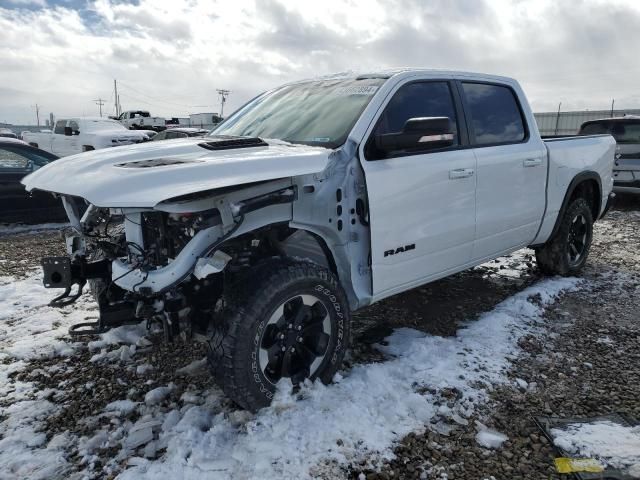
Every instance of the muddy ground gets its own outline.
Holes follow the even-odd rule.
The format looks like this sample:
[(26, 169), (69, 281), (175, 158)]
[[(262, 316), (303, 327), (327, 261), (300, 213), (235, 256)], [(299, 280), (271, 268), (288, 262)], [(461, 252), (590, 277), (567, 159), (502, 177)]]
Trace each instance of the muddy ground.
[[(583, 277), (590, 282), (589, 288), (565, 295), (546, 311), (546, 338), (523, 338), (519, 344), (526, 353), (514, 362), (510, 375), (514, 384), (497, 388), (491, 395), (492, 401), (466, 424), (454, 424), (446, 435), (427, 428), (424, 433), (410, 434), (395, 448), (397, 459), (373, 471), (365, 465), (353, 465), (343, 474), (354, 478), (381, 479), (395, 478), (500, 479), (538, 479), (560, 478), (553, 470), (554, 451), (535, 426), (533, 416), (589, 416), (618, 412), (640, 419), (640, 318), (640, 200), (626, 199), (602, 221), (597, 224), (590, 259)], [(344, 368), (357, 363), (383, 360), (374, 344), (381, 342), (396, 327), (412, 327), (434, 335), (453, 336), (464, 324), (540, 278), (532, 252), (526, 251), (507, 259), (480, 267), (391, 298), (357, 313), (354, 319), (354, 344)], [(60, 377), (39, 375), (60, 358), (35, 361), (15, 378), (38, 383), (43, 389), (64, 382), (78, 383), (77, 395), (65, 399), (65, 410), (47, 420), (48, 437), (67, 430), (77, 435), (88, 434), (96, 427), (83, 420), (100, 412), (106, 404), (127, 394), (130, 385), (136, 382), (136, 372), (118, 370), (116, 366), (99, 366), (88, 361), (93, 353), (85, 351), (64, 361), (72, 364), (73, 377), (69, 377), (69, 368), (61, 370)], [(40, 256), (63, 254), (63, 241), (59, 232), (43, 231), (13, 234), (0, 232), (0, 275), (22, 278), (39, 265)], [(181, 386), (175, 391), (187, 391), (193, 381), (201, 388), (212, 382), (205, 371), (196, 380), (175, 375), (175, 368), (202, 357), (205, 350), (188, 345), (173, 347), (152, 344), (144, 355), (152, 369), (149, 382), (160, 385), (173, 382)], [(508, 435), (509, 439), (497, 450), (482, 449), (476, 441), (475, 419)], [(96, 384), (90, 395), (80, 387), (90, 381)], [(442, 402), (455, 404), (457, 392), (453, 391)], [(136, 401), (136, 392), (128, 396)], [(104, 450), (105, 461), (110, 452)]]

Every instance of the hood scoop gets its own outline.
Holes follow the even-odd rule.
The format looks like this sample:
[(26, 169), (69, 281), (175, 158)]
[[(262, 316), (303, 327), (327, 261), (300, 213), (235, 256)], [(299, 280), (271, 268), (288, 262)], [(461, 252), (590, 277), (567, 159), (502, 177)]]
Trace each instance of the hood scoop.
[(114, 166), (124, 168), (148, 168), (168, 166), (183, 164), (190, 164), (202, 162), (201, 160), (195, 160), (173, 159), (168, 158), (164, 159), (152, 159), (137, 161), (127, 162), (115, 164)]
[(220, 150), (255, 147), (264, 147), (269, 146), (265, 141), (257, 137), (235, 137), (219, 136), (214, 140), (197, 144), (201, 147), (210, 150)]

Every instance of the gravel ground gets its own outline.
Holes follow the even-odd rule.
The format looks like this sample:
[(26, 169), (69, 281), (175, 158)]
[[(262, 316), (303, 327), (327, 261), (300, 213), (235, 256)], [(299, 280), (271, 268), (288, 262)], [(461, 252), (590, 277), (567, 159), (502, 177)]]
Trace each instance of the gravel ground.
[[(591, 255), (583, 276), (591, 283), (589, 288), (565, 295), (546, 311), (546, 341), (524, 337), (519, 344), (525, 353), (515, 361), (509, 375), (514, 384), (497, 388), (491, 395), (492, 401), (467, 425), (452, 425), (454, 429), (447, 436), (431, 431), (407, 436), (395, 450), (397, 458), (376, 471), (352, 467), (351, 475), (357, 479), (362, 473), (367, 480), (396, 478), (485, 479), (549, 479), (562, 478), (553, 467), (553, 458), (558, 456), (534, 424), (534, 416), (589, 417), (619, 412), (640, 420), (640, 352), (638, 348), (640, 337), (640, 216), (634, 199), (623, 199), (621, 206), (596, 225)], [(476, 442), (475, 419), (506, 435), (510, 438), (497, 450), (483, 448)], [(456, 399), (454, 391), (445, 401), (452, 407)], [(535, 277), (535, 270), (521, 280), (526, 283)], [(492, 299), (481, 305), (479, 309), (492, 308)], [(433, 321), (432, 311), (422, 310)], [(432, 329), (418, 323), (414, 328)]]
[[(590, 287), (564, 296), (546, 311), (546, 342), (533, 337), (521, 339), (520, 345), (525, 353), (515, 361), (509, 375), (513, 383), (495, 389), (491, 394), (491, 402), (473, 418), (460, 420), (447, 435), (428, 429), (422, 433), (410, 434), (396, 448), (396, 459), (371, 470), (365, 465), (352, 465), (346, 476), (371, 479), (406, 478), (476, 479), (557, 478), (552, 467), (554, 451), (536, 429), (532, 419), (534, 415), (588, 416), (618, 411), (640, 419), (640, 382), (640, 354), (638, 348), (640, 299), (638, 295), (640, 282), (640, 216), (634, 200), (629, 200), (597, 225), (590, 260), (584, 274)], [(12, 381), (31, 381), (43, 390), (65, 385), (63, 396), (54, 400), (65, 407), (47, 420), (47, 439), (67, 430), (78, 436), (89, 435), (99, 426), (87, 420), (114, 421), (98, 415), (110, 401), (126, 397), (134, 401), (142, 401), (146, 390), (172, 382), (175, 386), (167, 401), (167, 409), (175, 408), (191, 390), (216, 389), (204, 368), (190, 376), (176, 375), (175, 370), (205, 356), (200, 345), (161, 345), (158, 337), (151, 337), (156, 342), (137, 351), (137, 365), (151, 365), (142, 375), (135, 367), (124, 368), (118, 363), (101, 363), (88, 361), (96, 352), (83, 347), (73, 357), (31, 361), (27, 368), (14, 375)], [(455, 336), (462, 323), (492, 309), (503, 300), (537, 281), (539, 277), (532, 252), (522, 251), (513, 256), (396, 296), (357, 313), (354, 324), (354, 344), (345, 367), (359, 363), (385, 360), (374, 345), (381, 342), (396, 327), (411, 327), (439, 336)], [(63, 254), (63, 242), (59, 232), (43, 231), (35, 233), (3, 234), (0, 238), (0, 276), (23, 278), (38, 265), (41, 256)], [(476, 420), (507, 435), (509, 439), (497, 450), (483, 448), (476, 441)], [(455, 389), (436, 392), (444, 405), (454, 406), (459, 397)], [(99, 452), (101, 459), (93, 467), (97, 472), (116, 452), (106, 448)], [(68, 461), (81, 463), (81, 451)], [(163, 451), (149, 453), (149, 458), (157, 458)], [(136, 413), (132, 412), (128, 420), (134, 422)], [(224, 401), (218, 408), (229, 410)], [(55, 366), (61, 362), (65, 365), (58, 371)]]

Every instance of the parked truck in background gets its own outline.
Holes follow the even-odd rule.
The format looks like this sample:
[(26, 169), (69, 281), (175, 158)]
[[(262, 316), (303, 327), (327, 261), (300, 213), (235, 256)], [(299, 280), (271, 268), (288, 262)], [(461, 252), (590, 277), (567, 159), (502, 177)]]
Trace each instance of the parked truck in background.
[(118, 121), (127, 128), (134, 130), (138, 129), (145, 130), (143, 129), (159, 131), (164, 130), (166, 121), (163, 117), (152, 117), (148, 111), (137, 110), (133, 111), (126, 111), (120, 114), (117, 118)]
[(76, 118), (58, 119), (52, 132), (32, 132), (26, 131), (22, 132), (22, 138), (30, 145), (54, 154), (60, 157), (72, 155), (83, 152), (142, 142), (149, 139), (144, 132), (133, 132), (128, 130), (118, 122), (111, 119), (99, 117), (74, 117)]
[[(279, 381), (331, 380), (341, 364), (350, 340), (351, 311), (525, 247), (535, 248), (539, 269), (548, 274), (575, 275), (585, 265), (591, 244), (593, 223), (605, 214), (611, 194), (615, 141), (609, 134), (542, 141), (521, 86), (513, 79), (480, 74), (406, 69), (359, 75), (351, 74), (294, 83), (266, 92), (244, 106), (206, 137), (155, 142), (63, 159), (37, 170), (23, 181), (28, 189), (54, 192), (62, 196), (75, 232), (68, 240), (69, 256), (43, 259), (45, 286), (66, 289), (52, 304), (65, 304), (78, 298), (69, 291), (77, 283), (79, 292), (88, 280), (101, 311), (98, 322), (89, 326), (91, 332), (102, 331), (125, 321), (145, 321), (161, 324), (167, 339), (183, 337), (208, 341), (212, 375), (226, 393), (241, 406), (255, 410), (270, 403)], [(83, 217), (77, 213), (77, 198), (90, 205)]]
[(191, 127), (198, 128), (207, 129), (211, 130), (221, 123), (223, 119), (216, 113), (198, 113), (196, 114), (191, 114), (189, 118), (189, 122)]
[(613, 170), (614, 188), (615, 193), (623, 193), (640, 194), (640, 116), (627, 115), (622, 117), (606, 118), (586, 122), (581, 125), (578, 135), (611, 134), (617, 142), (616, 159)]

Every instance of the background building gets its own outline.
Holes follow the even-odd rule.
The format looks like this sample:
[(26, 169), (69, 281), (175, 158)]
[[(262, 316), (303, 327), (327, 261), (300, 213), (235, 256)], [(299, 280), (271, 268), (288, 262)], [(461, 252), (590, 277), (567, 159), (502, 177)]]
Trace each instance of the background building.
[(640, 109), (627, 109), (625, 110), (620, 109), (616, 110), (602, 110), (555, 112), (543, 112), (534, 114), (540, 132), (542, 136), (557, 135), (575, 135), (582, 123), (591, 120), (629, 115), (640, 115)]

